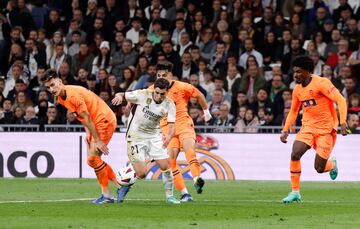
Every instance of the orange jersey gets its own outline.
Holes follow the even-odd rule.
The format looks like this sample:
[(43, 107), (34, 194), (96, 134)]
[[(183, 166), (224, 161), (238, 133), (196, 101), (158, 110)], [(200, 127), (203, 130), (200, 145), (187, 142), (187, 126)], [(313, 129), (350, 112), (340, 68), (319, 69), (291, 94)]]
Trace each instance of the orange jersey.
[(69, 112), (75, 113), (78, 120), (83, 123), (83, 118), (78, 114), (87, 110), (89, 114), (96, 127), (96, 125), (105, 121), (112, 121), (117, 120), (113, 112), (107, 104), (99, 97), (91, 91), (83, 87), (79, 86), (69, 85), (65, 85), (66, 96), (65, 100), (59, 96), (57, 99), (58, 102), (69, 110)]
[(301, 84), (297, 84), (293, 91), (292, 98), (292, 105), (283, 130), (287, 131), (296, 119), (299, 110), (301, 105), (303, 114), (302, 121), (303, 127), (312, 128), (319, 134), (331, 133), (333, 129), (337, 129), (339, 123), (336, 111), (334, 106), (334, 102), (338, 103), (340, 115), (340, 123), (346, 123), (346, 111), (347, 113), (346, 101), (344, 98), (331, 82), (328, 78), (323, 78), (316, 75), (312, 75), (312, 80), (305, 88)]
[[(188, 103), (190, 98), (194, 98), (198, 96), (201, 92), (191, 84), (179, 81), (174, 80), (171, 84), (169, 89), (168, 90), (167, 97), (168, 97), (175, 103), (176, 107), (176, 120), (175, 122), (176, 126), (179, 124), (188, 122), (190, 118), (191, 122), (192, 122), (192, 120), (188, 113)], [(160, 126), (162, 127), (167, 125), (167, 119), (165, 118), (161, 120)], [(153, 86), (149, 88), (153, 89)]]

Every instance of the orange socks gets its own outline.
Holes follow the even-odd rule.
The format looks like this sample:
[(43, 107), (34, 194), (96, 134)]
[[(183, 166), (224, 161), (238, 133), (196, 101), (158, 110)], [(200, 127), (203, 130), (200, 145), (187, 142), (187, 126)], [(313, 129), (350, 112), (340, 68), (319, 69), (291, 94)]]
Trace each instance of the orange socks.
[(332, 160), (328, 160), (325, 166), (324, 172), (328, 172), (334, 168), (334, 162)]
[(99, 156), (88, 156), (88, 165), (93, 168), (94, 168), (97, 178), (102, 190), (102, 193), (109, 193), (110, 191), (109, 187), (108, 186), (108, 181), (109, 179), (112, 180), (115, 178), (115, 174), (110, 166), (105, 163)]
[(179, 167), (178, 167), (175, 159), (169, 158), (169, 159), (170, 168), (172, 169), (174, 182), (175, 187), (180, 191), (184, 190), (186, 188), (182, 174)]
[(300, 160), (298, 161), (293, 161), (291, 160), (290, 164), (291, 182), (292, 191), (299, 191), (300, 187), (300, 181), (301, 169), (301, 165)]
[(200, 165), (197, 159), (196, 160), (196, 155), (194, 150), (190, 148), (185, 153), (186, 159), (188, 163), (190, 168), (190, 172), (191, 172), (193, 178), (195, 177), (199, 177), (200, 175)]

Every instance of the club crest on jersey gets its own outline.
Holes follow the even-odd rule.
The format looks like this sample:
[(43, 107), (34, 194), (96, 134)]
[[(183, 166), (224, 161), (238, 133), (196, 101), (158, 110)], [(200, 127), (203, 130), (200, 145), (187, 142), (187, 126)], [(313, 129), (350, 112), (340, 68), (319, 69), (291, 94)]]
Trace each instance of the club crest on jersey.
[(146, 102), (147, 106), (148, 108), (150, 104), (151, 104), (152, 100), (151, 98), (147, 98)]

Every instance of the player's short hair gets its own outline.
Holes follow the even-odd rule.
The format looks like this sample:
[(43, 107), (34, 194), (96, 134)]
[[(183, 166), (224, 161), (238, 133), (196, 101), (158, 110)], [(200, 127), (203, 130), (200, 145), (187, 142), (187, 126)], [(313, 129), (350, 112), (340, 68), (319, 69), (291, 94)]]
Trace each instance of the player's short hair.
[(300, 56), (296, 58), (295, 58), (293, 62), (292, 61), (292, 66), (294, 67), (298, 67), (311, 73), (313, 72), (314, 68), (314, 64), (312, 60), (312, 59), (307, 56)]
[(163, 90), (164, 89), (168, 90), (166, 89), (168, 89), (170, 85), (169, 81), (163, 78), (159, 78), (155, 81), (154, 85), (154, 88), (159, 88)]
[(171, 62), (167, 61), (162, 61), (158, 63), (157, 66), (157, 70), (165, 70), (171, 72), (172, 70), (173, 64)]
[(50, 69), (46, 70), (44, 79), (42, 80), (45, 82), (47, 82), (54, 78), (59, 78), (59, 77), (55, 69)]

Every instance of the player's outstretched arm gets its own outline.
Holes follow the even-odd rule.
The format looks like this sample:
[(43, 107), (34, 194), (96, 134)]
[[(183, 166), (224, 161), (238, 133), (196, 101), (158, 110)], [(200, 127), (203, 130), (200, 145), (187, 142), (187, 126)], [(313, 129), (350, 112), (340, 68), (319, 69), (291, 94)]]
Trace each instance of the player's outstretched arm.
[(94, 143), (96, 148), (101, 152), (106, 155), (108, 155), (109, 151), (109, 150), (105, 143), (100, 140), (98, 133), (94, 124), (88, 112), (86, 111), (84, 111), (78, 114), (84, 119), (84, 120), (83, 124), (90, 132), (94, 139)]
[(118, 105), (122, 104), (122, 103), (124, 99), (125, 93), (123, 92), (118, 92), (120, 93), (116, 93), (112, 101), (113, 106), (114, 105)]
[(288, 131), (290, 127), (295, 121), (297, 117), (300, 107), (301, 103), (300, 102), (296, 96), (294, 92), (293, 91), (292, 100), (292, 104), (284, 126), (282, 132), (280, 139), (282, 143), (287, 143)]
[(205, 97), (199, 90), (197, 97), (196, 97), (199, 103), (203, 110), (204, 114), (204, 118), (205, 122), (207, 122), (211, 120), (212, 118), (212, 116), (208, 108), (207, 102)]
[(347, 118), (347, 107), (346, 100), (341, 94), (337, 88), (332, 84), (330, 80), (324, 80), (323, 87), (321, 87), (322, 91), (323, 94), (327, 97), (338, 104), (339, 112), (340, 117), (339, 117), (341, 129), (341, 132), (343, 136), (347, 135), (347, 129), (348, 129), (346, 120)]

